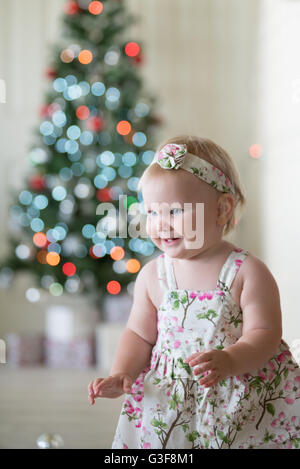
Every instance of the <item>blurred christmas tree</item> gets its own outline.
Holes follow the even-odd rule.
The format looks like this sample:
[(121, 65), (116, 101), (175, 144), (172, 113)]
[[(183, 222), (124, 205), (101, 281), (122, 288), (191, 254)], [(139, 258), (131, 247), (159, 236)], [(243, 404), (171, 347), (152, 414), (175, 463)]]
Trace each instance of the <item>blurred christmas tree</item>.
[[(153, 109), (156, 99), (145, 92), (139, 74), (139, 68), (143, 61), (141, 44), (124, 39), (124, 33), (130, 24), (138, 20), (127, 12), (122, 0), (110, 0), (102, 1), (79, 0), (66, 2), (63, 18), (64, 32), (64, 44), (54, 45), (52, 62), (46, 74), (51, 83), (40, 111), (41, 120), (34, 145), (29, 150), (30, 170), (18, 195), (12, 193), (13, 201), (10, 211), (9, 233), (10, 253), (0, 264), (1, 285), (10, 286), (16, 272), (25, 270), (33, 274), (36, 280), (35, 285), (26, 296), (31, 302), (39, 298), (39, 289), (45, 289), (55, 296), (59, 296), (63, 293), (78, 293), (99, 292), (99, 297), (103, 299), (105, 294), (116, 294), (132, 287), (137, 273), (146, 258), (154, 253), (155, 247), (148, 237), (121, 237), (118, 230), (119, 198), (124, 196), (127, 224), (130, 219), (130, 212), (142, 202), (137, 187), (141, 173), (154, 157), (151, 136), (161, 120), (153, 115)], [(106, 213), (101, 217), (97, 213), (97, 207), (106, 201), (114, 204), (116, 216)], [(112, 231), (116, 233), (115, 237), (109, 236)]]

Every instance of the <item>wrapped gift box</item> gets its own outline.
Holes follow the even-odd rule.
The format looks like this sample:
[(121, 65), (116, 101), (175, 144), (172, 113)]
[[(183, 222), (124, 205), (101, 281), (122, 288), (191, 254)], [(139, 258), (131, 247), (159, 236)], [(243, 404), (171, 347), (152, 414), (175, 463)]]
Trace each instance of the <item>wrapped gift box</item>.
[(105, 299), (103, 307), (104, 309), (104, 315), (103, 320), (109, 323), (121, 323), (125, 324), (127, 322), (130, 312), (132, 306), (133, 300), (132, 296), (126, 293), (122, 294), (116, 295), (107, 295)]
[(26, 366), (33, 366), (42, 365), (44, 360), (44, 336), (41, 334), (27, 334), (11, 333), (6, 335), (5, 341), (6, 343), (7, 363), (10, 365), (19, 367)]
[(105, 372), (109, 372), (112, 365), (120, 337), (122, 333), (125, 329), (125, 325), (122, 323), (107, 323), (103, 322), (98, 324), (96, 330), (96, 361), (97, 367)]
[(45, 341), (45, 361), (46, 365), (52, 368), (87, 368), (93, 366), (95, 363), (95, 338), (94, 334), (89, 336), (81, 337), (68, 340), (59, 340), (48, 338)]
[(69, 306), (61, 304), (63, 305), (52, 305), (47, 308), (46, 313), (46, 328), (45, 332), (46, 338), (52, 341), (62, 342), (70, 342), (77, 339), (91, 336), (94, 332), (98, 319), (98, 313), (96, 309), (88, 307), (88, 304), (85, 308), (80, 305), (77, 308), (75, 305)]

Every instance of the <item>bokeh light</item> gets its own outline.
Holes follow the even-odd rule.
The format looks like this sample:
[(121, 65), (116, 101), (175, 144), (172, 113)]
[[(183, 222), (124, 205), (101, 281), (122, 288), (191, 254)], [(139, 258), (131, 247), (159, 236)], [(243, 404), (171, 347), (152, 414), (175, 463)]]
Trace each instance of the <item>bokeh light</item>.
[(110, 255), (113, 260), (120, 260), (124, 258), (125, 254), (125, 252), (123, 248), (119, 246), (116, 246), (112, 248), (110, 252)]
[(117, 132), (121, 135), (128, 135), (131, 131), (131, 125), (128, 121), (124, 120), (118, 123), (116, 127)]
[(83, 50), (79, 53), (78, 58), (79, 62), (82, 64), (86, 65), (92, 62), (93, 58), (93, 55), (91, 51), (89, 50)]
[(40, 300), (40, 292), (35, 288), (30, 288), (28, 289), (27, 289), (25, 294), (28, 301), (32, 302), (36, 302)]
[(76, 267), (73, 263), (69, 262), (68, 262), (64, 264), (62, 269), (64, 274), (69, 277), (69, 276), (73, 276), (76, 272)]
[(125, 51), (126, 55), (130, 57), (134, 57), (138, 55), (140, 51), (140, 48), (138, 44), (134, 42), (128, 42), (125, 47)]
[(49, 292), (54, 296), (58, 296), (62, 295), (63, 291), (63, 289), (62, 285), (56, 282), (55, 283), (51, 283), (53, 284), (49, 287)]
[(46, 260), (49, 265), (54, 266), (58, 265), (60, 261), (60, 257), (58, 253), (54, 252), (49, 252), (46, 257)]
[(65, 63), (70, 63), (74, 60), (75, 56), (74, 52), (70, 49), (66, 49), (62, 51), (60, 55), (61, 61)]
[(127, 267), (128, 272), (133, 273), (137, 273), (140, 269), (140, 262), (136, 259), (129, 259), (126, 264), (126, 269)]
[(48, 251), (44, 250), (42, 250), (38, 252), (36, 257), (37, 257), (38, 262), (42, 264), (47, 264), (47, 262), (46, 258), (48, 254)]
[(81, 106), (79, 106), (76, 110), (76, 115), (78, 119), (82, 120), (86, 120), (90, 115), (90, 111), (88, 107), (83, 105)]
[(103, 4), (99, 1), (92, 1), (89, 5), (89, 12), (94, 15), (98, 15), (102, 13), (103, 9)]
[(257, 159), (261, 156), (262, 152), (262, 146), (258, 144), (252, 144), (249, 149), (249, 153), (251, 157)]
[(33, 241), (36, 246), (41, 248), (46, 246), (46, 245), (48, 241), (46, 235), (43, 233), (39, 232), (33, 235)]
[(107, 291), (111, 294), (115, 295), (121, 292), (121, 286), (119, 282), (115, 281), (109, 281), (107, 285)]

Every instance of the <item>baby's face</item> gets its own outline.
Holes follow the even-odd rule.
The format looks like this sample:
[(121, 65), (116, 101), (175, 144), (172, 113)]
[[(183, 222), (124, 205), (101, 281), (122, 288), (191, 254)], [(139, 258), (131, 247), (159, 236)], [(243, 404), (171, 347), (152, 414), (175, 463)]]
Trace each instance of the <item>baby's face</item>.
[(148, 235), (159, 249), (166, 252), (172, 257), (187, 257), (188, 252), (193, 255), (201, 252), (209, 245), (220, 238), (223, 229), (216, 223), (217, 213), (217, 201), (220, 194), (205, 182), (184, 170), (177, 170), (178, 172), (167, 173), (162, 179), (153, 180), (143, 187), (143, 197), (147, 218), (146, 230)]

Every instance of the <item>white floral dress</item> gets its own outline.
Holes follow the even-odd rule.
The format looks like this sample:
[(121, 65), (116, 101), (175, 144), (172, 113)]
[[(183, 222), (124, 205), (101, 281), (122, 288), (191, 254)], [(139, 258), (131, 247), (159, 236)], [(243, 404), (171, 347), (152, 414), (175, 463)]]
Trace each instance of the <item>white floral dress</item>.
[(234, 301), (230, 293), (231, 283), (249, 251), (236, 248), (229, 255), (221, 270), (216, 289), (207, 291), (177, 289), (172, 260), (165, 252), (157, 257), (159, 282), (164, 291), (163, 301), (158, 310), (158, 339), (153, 349), (150, 365), (143, 370), (133, 385), (130, 394), (126, 394), (111, 449), (261, 449), (269, 448), (280, 449), (300, 449), (300, 368), (291, 353), (287, 344), (282, 340), (276, 352), (265, 365), (252, 374), (248, 373), (229, 377), (208, 389), (198, 383), (202, 375), (193, 375), (193, 369), (183, 361), (194, 352), (212, 349), (222, 349), (235, 343), (242, 335), (242, 310)]

